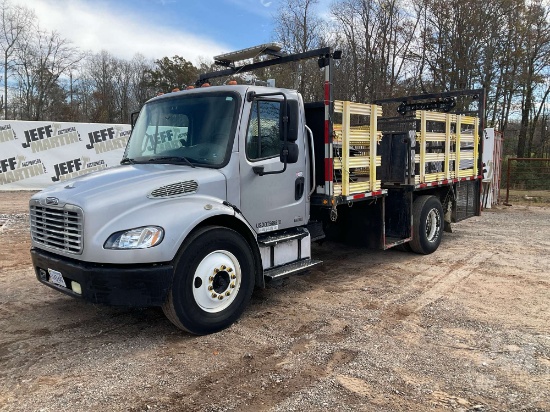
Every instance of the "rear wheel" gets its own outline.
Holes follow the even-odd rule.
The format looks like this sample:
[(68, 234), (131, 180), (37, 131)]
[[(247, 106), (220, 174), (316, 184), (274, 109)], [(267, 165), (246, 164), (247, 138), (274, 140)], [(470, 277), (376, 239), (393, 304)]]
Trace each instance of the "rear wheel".
[(254, 268), (252, 251), (243, 237), (234, 230), (220, 227), (205, 227), (192, 235), (177, 262), (172, 287), (163, 308), (164, 313), (173, 324), (192, 333), (202, 335), (216, 332), (230, 326), (242, 313), (250, 300), (254, 286)]
[(421, 254), (429, 254), (434, 252), (438, 247), (441, 242), (443, 227), (443, 212), (441, 203), (437, 197), (433, 196), (420, 196), (414, 201), (413, 208), (413, 238), (409, 245), (414, 252)]

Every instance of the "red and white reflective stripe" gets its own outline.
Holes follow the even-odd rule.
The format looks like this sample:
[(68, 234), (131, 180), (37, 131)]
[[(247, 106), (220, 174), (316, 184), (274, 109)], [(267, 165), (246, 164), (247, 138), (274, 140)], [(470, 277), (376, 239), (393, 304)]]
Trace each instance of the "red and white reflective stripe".
[(332, 197), (333, 191), (333, 156), (332, 143), (330, 133), (330, 91), (329, 72), (328, 68), (325, 68), (324, 98), (325, 112), (324, 134), (325, 152), (325, 162), (324, 166), (325, 170), (325, 194)]
[(466, 177), (451, 179), (453, 180), (445, 179), (441, 181), (438, 181), (426, 183), (422, 183), (415, 186), (418, 190), (419, 189), (425, 188), (429, 186), (431, 187), (443, 185), (447, 185), (451, 183), (456, 183), (460, 181), (466, 181), (471, 180), (482, 179), (482, 176), (469, 176), (471, 177)]
[(330, 143), (329, 138), (330, 127), (329, 120), (325, 120), (324, 129), (324, 142), (325, 144), (329, 144)]
[(350, 201), (351, 200), (355, 200), (370, 197), (375, 197), (386, 193), (388, 192), (383, 190), (380, 190), (371, 192), (363, 193), (362, 193), (346, 197), (346, 200)]
[(332, 159), (325, 156), (325, 166), (324, 164), (325, 170), (325, 182), (332, 182), (333, 170), (333, 163)]
[(327, 80), (325, 80), (324, 87), (324, 102), (325, 106), (329, 106), (330, 104), (330, 82)]

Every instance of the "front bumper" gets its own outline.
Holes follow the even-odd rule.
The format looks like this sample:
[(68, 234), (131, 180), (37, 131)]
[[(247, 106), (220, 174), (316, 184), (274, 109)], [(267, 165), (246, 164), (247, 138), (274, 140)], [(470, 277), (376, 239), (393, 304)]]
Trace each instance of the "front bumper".
[[(145, 265), (110, 265), (84, 262), (63, 257), (34, 248), (31, 248), (31, 255), (34, 269), (38, 280), (42, 283), (68, 295), (95, 303), (120, 306), (144, 307), (149, 306), (160, 306), (164, 303), (172, 283), (174, 268), (171, 263), (164, 263)], [(52, 269), (61, 273), (66, 284), (66, 288), (49, 282), (48, 269)], [(71, 288), (71, 280), (80, 284), (81, 293), (75, 293)]]

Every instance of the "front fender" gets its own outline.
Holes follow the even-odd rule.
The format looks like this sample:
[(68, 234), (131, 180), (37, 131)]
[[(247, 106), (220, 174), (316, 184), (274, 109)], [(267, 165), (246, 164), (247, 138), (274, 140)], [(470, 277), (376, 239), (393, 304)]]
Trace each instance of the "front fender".
[[(83, 253), (79, 258), (90, 262), (120, 264), (141, 264), (167, 262), (173, 259), (187, 235), (204, 220), (220, 215), (235, 216), (235, 210), (229, 206), (224, 205), (220, 199), (214, 197), (201, 195), (195, 195), (177, 198), (155, 199), (128, 209), (122, 213), (107, 219), (98, 230), (90, 230), (86, 227), (85, 233), (91, 233), (85, 240)], [(123, 250), (104, 249), (103, 246), (108, 237), (115, 232), (150, 225), (159, 226), (163, 228), (165, 232), (164, 240), (157, 246), (145, 249)]]

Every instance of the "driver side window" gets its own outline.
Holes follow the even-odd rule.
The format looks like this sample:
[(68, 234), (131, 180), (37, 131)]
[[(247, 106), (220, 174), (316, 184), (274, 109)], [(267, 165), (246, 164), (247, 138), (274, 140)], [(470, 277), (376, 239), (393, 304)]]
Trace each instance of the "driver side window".
[(246, 140), (246, 154), (248, 159), (253, 161), (279, 156), (281, 147), (281, 138), (280, 121), (281, 103), (277, 101), (256, 100), (252, 107)]

